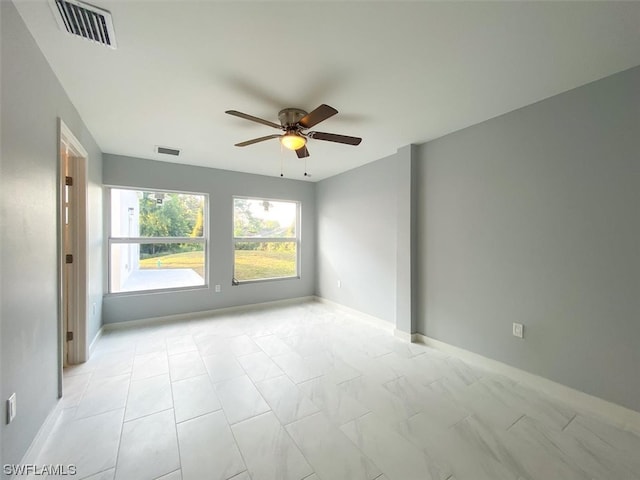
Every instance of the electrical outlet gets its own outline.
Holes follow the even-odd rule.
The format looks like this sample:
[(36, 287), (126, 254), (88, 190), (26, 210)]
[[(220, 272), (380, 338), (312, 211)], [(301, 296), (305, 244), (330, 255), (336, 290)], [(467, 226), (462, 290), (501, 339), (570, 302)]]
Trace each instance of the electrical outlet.
[(15, 417), (16, 415), (16, 409), (17, 405), (16, 398), (16, 393), (13, 393), (9, 398), (7, 401), (7, 424), (11, 423)]
[(221, 285), (217, 284), (216, 286), (215, 284), (215, 291), (216, 293), (220, 293), (221, 291)]
[(519, 338), (523, 338), (524, 327), (523, 324), (517, 323), (513, 323), (513, 335)]

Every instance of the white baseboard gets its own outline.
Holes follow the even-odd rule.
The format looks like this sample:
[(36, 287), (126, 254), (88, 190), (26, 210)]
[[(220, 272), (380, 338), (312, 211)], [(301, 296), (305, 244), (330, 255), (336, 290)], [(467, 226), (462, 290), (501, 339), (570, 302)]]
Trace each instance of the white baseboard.
[[(32, 464), (36, 464), (39, 456), (41, 453), (46, 442), (62, 412), (62, 401), (58, 399), (54, 407), (48, 415), (36, 434), (29, 447), (22, 458), (20, 465)], [(15, 475), (11, 478), (25, 478), (23, 477), (16, 477)]]
[(102, 335), (103, 334), (104, 326), (101, 326), (99, 330), (91, 342), (89, 348), (89, 357), (90, 359), (94, 351), (94, 349), (98, 341)]
[(602, 418), (604, 420), (621, 428), (640, 434), (640, 413), (627, 408), (580, 391), (545, 378), (506, 364), (449, 344), (420, 334), (412, 334), (412, 342), (421, 343), (460, 358), (475, 366), (501, 374), (525, 386), (542, 392), (567, 404), (579, 412)]
[(414, 342), (414, 334), (412, 334), (396, 329), (395, 328), (393, 332), (395, 337), (407, 342)]
[(104, 324), (101, 330), (108, 331), (120, 329), (145, 326), (180, 321), (184, 321), (193, 320), (236, 312), (241, 312), (281, 306), (292, 305), (303, 303), (316, 300), (314, 296), (306, 296), (259, 303), (227, 307), (217, 309), (156, 317), (145, 318), (143, 319)]
[(314, 298), (317, 302), (329, 305), (335, 308), (353, 316), (357, 319), (365, 322), (370, 325), (392, 334), (396, 331), (393, 323), (384, 320), (378, 317), (373, 316), (347, 306), (319, 296), (315, 296)]

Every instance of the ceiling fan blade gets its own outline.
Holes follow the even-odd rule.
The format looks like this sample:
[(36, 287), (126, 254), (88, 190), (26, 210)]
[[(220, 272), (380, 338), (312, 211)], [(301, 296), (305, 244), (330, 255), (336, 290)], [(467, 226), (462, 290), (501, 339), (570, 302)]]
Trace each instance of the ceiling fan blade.
[(310, 155), (306, 145), (300, 148), (295, 151), (298, 157), (298, 158), (302, 158), (309, 157)]
[(325, 104), (322, 104), (314, 110), (306, 115), (298, 122), (302, 127), (306, 128), (310, 128), (325, 120), (338, 113), (338, 111), (332, 107)]
[(266, 120), (250, 115), (234, 110), (229, 110), (224, 113), (231, 115), (248, 120), (279, 129), (282, 129), (282, 126), (273, 122)]
[(283, 135), (277, 134), (273, 134), (271, 135), (270, 135), (253, 139), (235, 144), (235, 146), (242, 147), (254, 144), (260, 142), (275, 138), (279, 138)]
[(362, 140), (361, 138), (357, 137), (348, 136), (329, 133), (319, 132), (309, 132), (308, 136), (315, 139), (334, 142), (344, 144), (353, 145), (355, 146), (360, 144)]

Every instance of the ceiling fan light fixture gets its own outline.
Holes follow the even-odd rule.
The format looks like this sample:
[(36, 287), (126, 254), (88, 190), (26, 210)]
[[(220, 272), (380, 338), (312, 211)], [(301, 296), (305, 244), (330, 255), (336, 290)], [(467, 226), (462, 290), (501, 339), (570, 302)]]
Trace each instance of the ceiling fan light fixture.
[(286, 148), (294, 151), (300, 149), (306, 145), (306, 139), (305, 137), (294, 132), (289, 132), (281, 136), (280, 140), (282, 145)]

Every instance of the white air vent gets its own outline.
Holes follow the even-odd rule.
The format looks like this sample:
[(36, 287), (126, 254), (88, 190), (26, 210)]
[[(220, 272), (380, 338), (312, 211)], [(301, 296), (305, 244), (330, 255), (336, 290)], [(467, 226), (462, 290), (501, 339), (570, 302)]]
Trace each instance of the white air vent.
[(76, 36), (116, 49), (115, 34), (112, 19), (110, 12), (94, 6), (75, 0), (48, 0), (59, 27), (70, 34)]
[(180, 155), (180, 150), (178, 149), (168, 147), (156, 146), (155, 149), (156, 149), (156, 153), (169, 155), (178, 156)]

